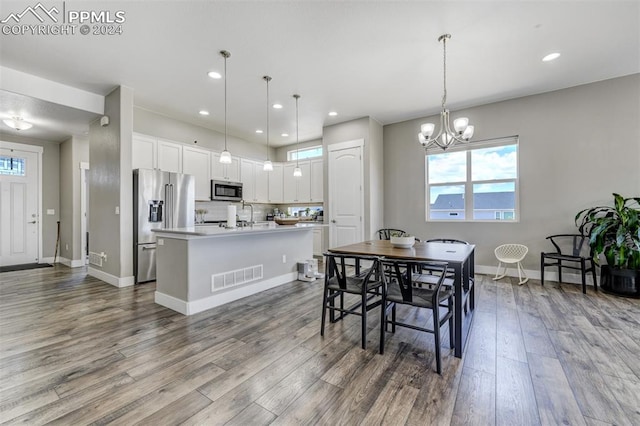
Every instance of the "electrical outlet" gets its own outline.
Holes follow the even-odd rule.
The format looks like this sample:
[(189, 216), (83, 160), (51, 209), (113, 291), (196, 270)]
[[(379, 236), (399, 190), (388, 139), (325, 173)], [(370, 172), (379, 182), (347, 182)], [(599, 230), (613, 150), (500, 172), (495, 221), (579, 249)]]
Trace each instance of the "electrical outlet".
[(69, 243), (65, 244), (65, 250), (69, 251), (67, 250), (69, 250), (69, 245), (67, 244)]
[(282, 262), (283, 264), (286, 263), (286, 254), (283, 254), (282, 257)]
[(116, 206), (115, 209), (115, 214), (118, 215), (120, 214), (120, 210), (119, 206)]

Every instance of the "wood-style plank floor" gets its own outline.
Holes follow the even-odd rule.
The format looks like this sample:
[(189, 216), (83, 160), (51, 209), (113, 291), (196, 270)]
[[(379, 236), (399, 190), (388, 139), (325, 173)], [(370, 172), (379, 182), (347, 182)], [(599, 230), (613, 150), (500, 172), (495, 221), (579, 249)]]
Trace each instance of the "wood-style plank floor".
[[(577, 285), (549, 283), (542, 287), (536, 279), (521, 287), (507, 278), (495, 283), (488, 277), (478, 276), (477, 308), (472, 331), (463, 359), (455, 359), (444, 341), (442, 377), (434, 373), (433, 336), (402, 328), (388, 337), (385, 355), (377, 354), (379, 310), (372, 311), (367, 351), (360, 348), (359, 317), (349, 317), (337, 324), (329, 324), (324, 338), (320, 337), (321, 283), (295, 282), (188, 318), (153, 303), (154, 282), (120, 290), (86, 275), (84, 270), (58, 267), (0, 274), (0, 422), (8, 424), (82, 424), (291, 425), (311, 424), (334, 425), (446, 425), (450, 424), (505, 425), (640, 425), (640, 302), (590, 291), (584, 296)], [(424, 324), (431, 319), (415, 309), (401, 309), (399, 316)]]

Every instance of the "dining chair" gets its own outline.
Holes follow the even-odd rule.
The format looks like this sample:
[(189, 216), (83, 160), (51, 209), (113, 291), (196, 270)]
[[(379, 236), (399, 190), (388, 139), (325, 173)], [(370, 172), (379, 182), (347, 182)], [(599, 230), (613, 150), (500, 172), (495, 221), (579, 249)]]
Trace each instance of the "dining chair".
[[(362, 349), (366, 349), (367, 317), (367, 312), (372, 309), (382, 304), (382, 295), (381, 291), (382, 283), (379, 271), (379, 259), (373, 256), (347, 255), (328, 253), (324, 253), (325, 263), (325, 274), (321, 326), (321, 336), (324, 336), (327, 310), (329, 314), (331, 323), (337, 322), (349, 314), (361, 316), (361, 327)], [(350, 307), (344, 308), (344, 294), (358, 295), (361, 299)], [(358, 265), (363, 261), (370, 262), (372, 266), (363, 271), (359, 271), (351, 265)], [(338, 307), (334, 301), (337, 297), (340, 302)], [(336, 319), (335, 315), (336, 311), (341, 313)]]
[(586, 273), (591, 271), (595, 290), (597, 291), (596, 267), (590, 247), (588, 237), (580, 234), (559, 234), (546, 237), (555, 248), (555, 252), (541, 252), (541, 285), (544, 285), (544, 275), (545, 267), (550, 266), (558, 266), (558, 282), (562, 283), (562, 268), (564, 268), (581, 271), (582, 287), (583, 293), (586, 294)]
[[(452, 287), (443, 285), (447, 275), (447, 262), (420, 262), (403, 259), (382, 259), (380, 263), (382, 268), (390, 270), (392, 274), (383, 274), (381, 321), (380, 328), (380, 354), (384, 353), (385, 337), (387, 326), (391, 324), (391, 332), (395, 332), (395, 327), (399, 326), (434, 334), (435, 346), (436, 372), (441, 375), (441, 348), (440, 329), (445, 323), (449, 322), (449, 334), (450, 348), (454, 349), (454, 332), (453, 315), (454, 311), (453, 298), (454, 292)], [(399, 304), (432, 310), (433, 328), (427, 328), (403, 322), (398, 321), (396, 317), (396, 308)], [(422, 274), (413, 272), (434, 269), (442, 271), (435, 284), (428, 287), (421, 287), (413, 285), (422, 279)], [(444, 316), (440, 316), (440, 306), (447, 308)]]
[[(457, 239), (449, 238), (437, 238), (433, 239), (429, 239), (425, 241), (428, 243), (442, 243), (455, 244), (470, 245), (467, 241)], [(455, 276), (453, 271), (448, 271), (444, 285), (453, 285), (453, 281)], [(470, 286), (474, 284), (474, 278), (470, 277), (468, 283), (464, 283), (464, 287), (465, 291), (468, 291)], [(431, 271), (431, 273), (438, 272), (436, 271)]]
[[(392, 235), (395, 236), (407, 236), (411, 235), (407, 232), (399, 229), (387, 228), (382, 228), (377, 231), (379, 241), (380, 240), (390, 240)], [(420, 238), (415, 237), (416, 242), (420, 242)]]

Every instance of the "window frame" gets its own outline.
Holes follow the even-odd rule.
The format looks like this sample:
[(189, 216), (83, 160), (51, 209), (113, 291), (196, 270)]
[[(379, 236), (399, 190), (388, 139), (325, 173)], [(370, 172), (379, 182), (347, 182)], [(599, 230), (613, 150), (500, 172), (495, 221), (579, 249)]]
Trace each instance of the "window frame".
[(298, 160), (303, 160), (321, 158), (323, 157), (323, 145), (316, 145), (314, 146), (310, 146), (298, 149), (295, 149), (287, 151), (287, 161), (296, 161), (295, 155), (300, 152), (311, 151), (316, 149), (320, 149), (321, 151), (320, 155), (315, 156), (298, 158)]
[[(519, 199), (520, 195), (519, 185), (520, 179), (520, 156), (519, 135), (477, 141), (470, 143), (456, 145), (446, 151), (447, 153), (456, 152), (466, 152), (466, 181), (439, 182), (434, 184), (429, 184), (429, 156), (446, 152), (437, 147), (428, 149), (425, 153), (425, 174), (424, 178), (425, 188), (425, 222), (466, 223), (470, 222), (493, 223), (519, 223), (521, 214)], [(516, 178), (472, 181), (472, 171), (473, 165), (471, 159), (473, 151), (480, 149), (516, 145)], [(512, 183), (514, 184), (514, 208), (513, 213), (514, 219), (504, 219), (504, 209), (499, 209), (501, 219), (474, 219), (473, 192), (474, 185), (485, 184)], [(432, 187), (445, 186), (456, 186), (464, 186), (464, 219), (451, 219), (447, 218), (437, 219), (430, 218), (431, 210), (430, 192)]]

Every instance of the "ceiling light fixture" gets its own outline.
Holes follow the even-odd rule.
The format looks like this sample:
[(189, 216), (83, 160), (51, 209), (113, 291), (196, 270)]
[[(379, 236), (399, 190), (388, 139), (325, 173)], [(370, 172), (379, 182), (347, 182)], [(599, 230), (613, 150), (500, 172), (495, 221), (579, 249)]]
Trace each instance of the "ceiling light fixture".
[(30, 129), (33, 125), (30, 123), (25, 121), (20, 117), (14, 117), (10, 119), (4, 119), (3, 122), (8, 126), (17, 131)]
[(283, 137), (287, 137), (290, 135), (287, 133), (282, 133), (281, 136)]
[(443, 64), (444, 74), (443, 85), (444, 89), (442, 99), (442, 111), (440, 115), (440, 128), (437, 134), (432, 138), (435, 128), (435, 124), (431, 123), (426, 123), (422, 124), (418, 137), (420, 143), (425, 149), (434, 144), (445, 150), (452, 146), (457, 142), (464, 143), (470, 140), (474, 132), (474, 126), (468, 124), (468, 118), (462, 117), (454, 120), (453, 124), (454, 130), (452, 131), (449, 119), (449, 110), (446, 109), (446, 98), (447, 94), (446, 87), (446, 41), (451, 38), (451, 34), (443, 34), (437, 40), (443, 42), (444, 59)]
[(552, 61), (560, 57), (560, 53), (555, 52), (547, 55), (542, 59), (543, 62), (547, 62)]
[(267, 158), (263, 166), (263, 171), (273, 171), (273, 166), (270, 160), (269, 155), (269, 82), (273, 79), (269, 76), (263, 76), (263, 78), (266, 82), (266, 121), (267, 123), (266, 128), (267, 150)]
[(277, 103), (273, 105), (273, 108), (276, 109), (281, 109), (284, 107), (280, 104), (277, 104)]
[(338, 115), (338, 113), (334, 111), (332, 111), (328, 113), (328, 115), (334, 117)]
[(293, 97), (295, 98), (296, 104), (296, 166), (294, 170), (293, 175), (295, 177), (300, 177), (302, 176), (302, 172), (299, 166), (299, 148), (298, 115), (298, 100), (301, 96), (297, 94), (294, 94)]
[(208, 72), (208, 74), (210, 78), (216, 79), (220, 79), (222, 77), (220, 73), (213, 71)]
[(263, 130), (259, 129), (258, 129), (254, 132), (257, 134), (262, 134), (263, 132)]
[(199, 113), (200, 115), (207, 116), (210, 114), (208, 111), (204, 110), (200, 110)]
[(221, 153), (219, 161), (223, 164), (231, 164), (232, 162), (231, 154), (227, 149), (227, 60), (231, 54), (227, 50), (223, 50), (219, 52), (224, 58), (224, 151)]

